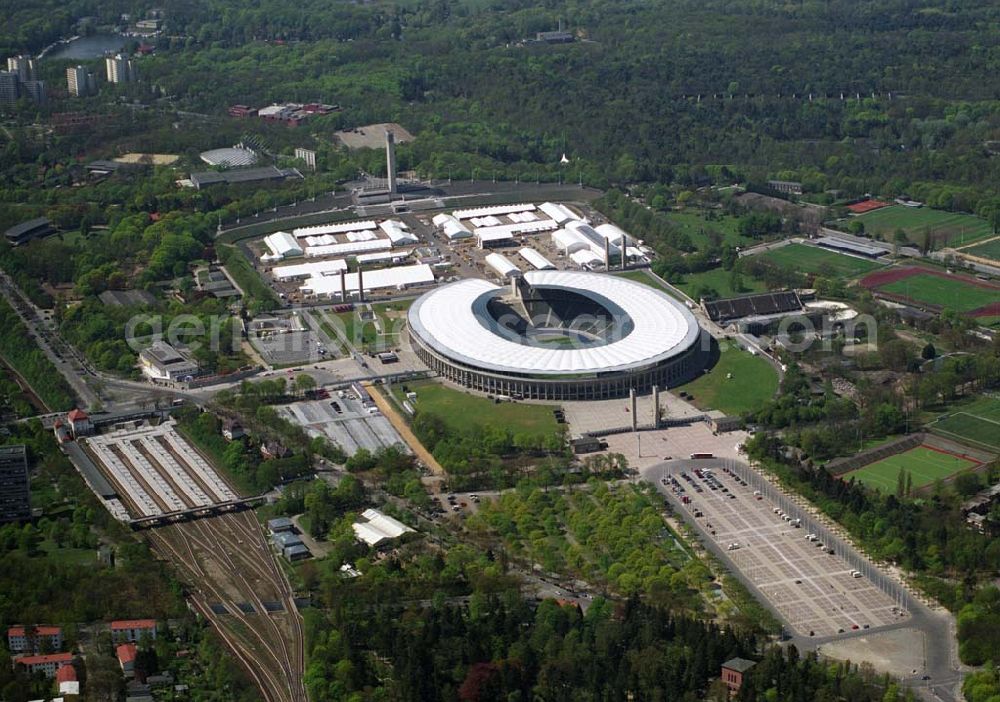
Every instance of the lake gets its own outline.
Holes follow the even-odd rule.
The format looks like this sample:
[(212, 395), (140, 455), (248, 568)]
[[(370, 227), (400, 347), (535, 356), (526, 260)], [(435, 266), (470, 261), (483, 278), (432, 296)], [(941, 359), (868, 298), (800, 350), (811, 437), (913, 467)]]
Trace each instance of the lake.
[(59, 44), (46, 54), (44, 58), (59, 59), (82, 60), (100, 58), (109, 52), (116, 52), (123, 48), (128, 39), (125, 35), (113, 34), (96, 34), (89, 36), (79, 37), (65, 44)]

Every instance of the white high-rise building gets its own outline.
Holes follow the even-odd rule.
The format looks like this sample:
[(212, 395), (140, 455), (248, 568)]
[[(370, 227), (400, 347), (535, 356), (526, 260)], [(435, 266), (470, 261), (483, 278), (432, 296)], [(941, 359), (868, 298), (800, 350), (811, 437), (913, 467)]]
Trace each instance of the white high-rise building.
[(127, 83), (137, 80), (137, 73), (135, 63), (121, 53), (115, 56), (106, 58), (106, 72), (108, 82), (115, 83)]
[(66, 70), (68, 90), (71, 95), (79, 97), (83, 97), (95, 94), (97, 91), (96, 78), (93, 72), (89, 69), (83, 66), (70, 67)]
[(19, 81), (23, 83), (36, 80), (36, 70), (35, 59), (26, 55), (21, 55), (7, 58), (7, 71), (17, 74)]

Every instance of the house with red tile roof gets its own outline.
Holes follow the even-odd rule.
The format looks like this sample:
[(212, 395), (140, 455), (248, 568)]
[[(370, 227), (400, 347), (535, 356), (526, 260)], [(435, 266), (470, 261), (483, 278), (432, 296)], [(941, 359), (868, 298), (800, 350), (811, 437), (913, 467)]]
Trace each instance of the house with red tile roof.
[(8, 649), (12, 654), (27, 653), (39, 653), (43, 648), (53, 652), (61, 651), (63, 644), (62, 628), (54, 626), (40, 626), (30, 627), (19, 625), (10, 627), (7, 633)]
[(55, 677), (57, 671), (62, 665), (71, 664), (74, 657), (73, 653), (58, 653), (54, 654), (19, 656), (14, 658), (14, 663), (27, 669), (29, 673), (42, 672), (49, 678)]
[(129, 642), (138, 642), (145, 635), (152, 639), (156, 640), (157, 630), (156, 620), (152, 619), (138, 619), (136, 620), (117, 620), (110, 623), (111, 636), (114, 643)]

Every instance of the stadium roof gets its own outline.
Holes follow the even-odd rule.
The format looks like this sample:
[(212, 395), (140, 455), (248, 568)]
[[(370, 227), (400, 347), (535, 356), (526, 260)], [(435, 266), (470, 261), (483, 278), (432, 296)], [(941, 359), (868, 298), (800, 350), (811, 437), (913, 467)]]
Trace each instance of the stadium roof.
[(203, 162), (213, 166), (242, 167), (254, 165), (257, 161), (257, 156), (255, 152), (251, 150), (238, 147), (227, 147), (225, 148), (213, 149), (201, 153), (200, 157)]
[(572, 271), (531, 271), (524, 274), (525, 281), (534, 287), (571, 291), (590, 298), (612, 312), (632, 319), (631, 332), (607, 344), (582, 348), (531, 346), (500, 336), (487, 326), (487, 303), (506, 289), (480, 279), (466, 279), (444, 286), (418, 299), (410, 309), (408, 319), (411, 328), (422, 340), (440, 353), (474, 367), (506, 372), (546, 375), (580, 374), (626, 370), (665, 360), (685, 352), (698, 338), (700, 330), (692, 313), (680, 302), (653, 288), (619, 277)]
[(817, 245), (824, 247), (843, 250), (871, 257), (878, 257), (888, 253), (885, 249), (881, 247), (859, 241), (843, 239), (838, 237), (824, 236), (816, 240)]

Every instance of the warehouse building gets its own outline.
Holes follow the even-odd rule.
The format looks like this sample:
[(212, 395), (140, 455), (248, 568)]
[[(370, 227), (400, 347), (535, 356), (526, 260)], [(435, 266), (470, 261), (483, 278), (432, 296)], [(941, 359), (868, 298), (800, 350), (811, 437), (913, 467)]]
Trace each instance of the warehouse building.
[(270, 234), (263, 239), (264, 243), (270, 251), (270, 260), (281, 259), (303, 255), (303, 250), (294, 236), (287, 232), (281, 231)]

